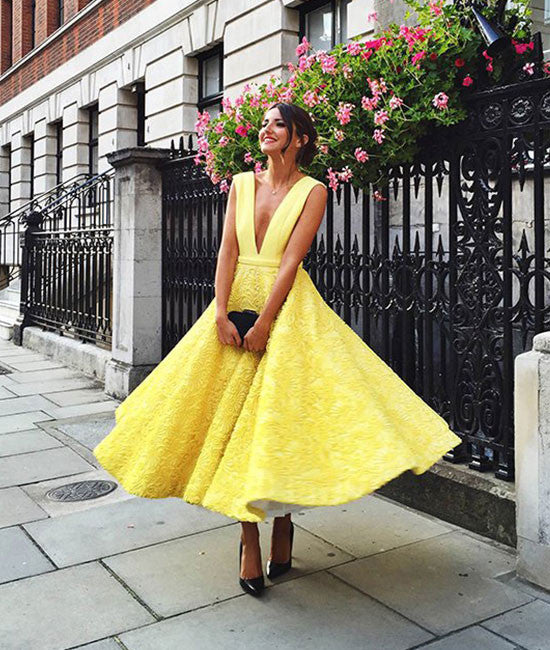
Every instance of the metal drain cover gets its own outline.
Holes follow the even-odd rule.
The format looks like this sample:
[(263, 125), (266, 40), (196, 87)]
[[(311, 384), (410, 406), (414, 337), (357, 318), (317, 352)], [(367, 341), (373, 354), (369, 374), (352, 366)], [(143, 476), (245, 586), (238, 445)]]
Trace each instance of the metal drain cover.
[(98, 498), (106, 495), (115, 490), (118, 486), (115, 482), (103, 480), (86, 480), (63, 485), (50, 490), (46, 493), (46, 497), (53, 501), (68, 502), (84, 501)]

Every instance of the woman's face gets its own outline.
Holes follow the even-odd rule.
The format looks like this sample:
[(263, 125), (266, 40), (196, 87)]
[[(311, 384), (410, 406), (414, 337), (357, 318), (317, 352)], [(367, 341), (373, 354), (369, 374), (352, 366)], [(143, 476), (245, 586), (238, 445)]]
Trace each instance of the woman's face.
[[(268, 155), (273, 154), (278, 151), (281, 151), (286, 144), (288, 139), (288, 131), (278, 108), (271, 108), (265, 115), (259, 133), (259, 138), (261, 151)], [(298, 147), (299, 138), (294, 137), (289, 145), (286, 153), (290, 153), (291, 159), (294, 159), (294, 155)]]

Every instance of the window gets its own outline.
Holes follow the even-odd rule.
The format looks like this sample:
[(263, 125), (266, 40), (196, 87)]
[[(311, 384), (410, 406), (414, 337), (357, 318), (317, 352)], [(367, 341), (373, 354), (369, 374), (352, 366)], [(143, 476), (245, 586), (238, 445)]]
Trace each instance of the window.
[(98, 173), (98, 115), (99, 113), (97, 104), (89, 109), (89, 155), (88, 170), (90, 174), (94, 175)]
[(305, 36), (315, 50), (322, 50), (329, 51), (339, 43), (348, 42), (347, 33), (347, 11), (350, 0), (311, 0), (307, 4), (300, 6), (300, 17), (299, 42)]
[(7, 214), (10, 212), (11, 198), (11, 169), (12, 163), (11, 148), (11, 144), (7, 144), (2, 148), (3, 152), (2, 169), (3, 174), (2, 175), (1, 191), (2, 196), (0, 198), (2, 205), (0, 215)]
[(0, 54), (0, 74), (12, 66), (13, 22), (13, 8), (11, 0), (7, 0), (7, 2), (4, 2), (1, 9), (1, 22), (0, 26), (3, 36), (5, 33), (5, 41), (3, 42)]
[(145, 146), (145, 85), (143, 81), (139, 81), (135, 85), (137, 116), (137, 146)]
[(35, 154), (34, 137), (34, 133), (32, 133), (28, 136), (29, 142), (29, 172), (30, 176), (29, 183), (30, 183), (29, 190), (29, 196), (31, 199), (34, 198), (34, 187), (35, 165)]
[(56, 133), (56, 185), (62, 184), (63, 179), (63, 125), (61, 121), (55, 123)]
[(221, 101), (223, 96), (223, 49), (221, 44), (215, 48), (207, 52), (198, 56), (199, 68), (199, 80), (198, 89), (199, 93), (197, 106), (199, 111), (208, 111), (213, 119), (222, 111)]
[(36, 41), (36, 0), (31, 0), (30, 30), (31, 40), (30, 46), (32, 50), (35, 47)]
[(58, 25), (59, 27), (63, 25), (64, 21), (64, 0), (58, 0)]

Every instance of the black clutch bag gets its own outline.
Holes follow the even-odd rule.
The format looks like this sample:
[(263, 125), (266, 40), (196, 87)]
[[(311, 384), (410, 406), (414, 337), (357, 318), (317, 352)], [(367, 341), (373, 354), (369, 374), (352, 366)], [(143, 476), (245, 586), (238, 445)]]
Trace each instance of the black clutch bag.
[(250, 309), (246, 309), (242, 311), (232, 311), (228, 312), (227, 316), (235, 325), (242, 341), (246, 333), (254, 324), (259, 315), (256, 311)]

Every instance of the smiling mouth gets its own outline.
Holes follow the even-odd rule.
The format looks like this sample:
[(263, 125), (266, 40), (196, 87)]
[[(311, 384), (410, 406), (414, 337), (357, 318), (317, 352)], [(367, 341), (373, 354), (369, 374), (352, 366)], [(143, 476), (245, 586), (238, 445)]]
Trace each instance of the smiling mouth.
[(264, 142), (274, 142), (275, 140), (275, 139), (268, 137), (269, 138), (264, 138)]

